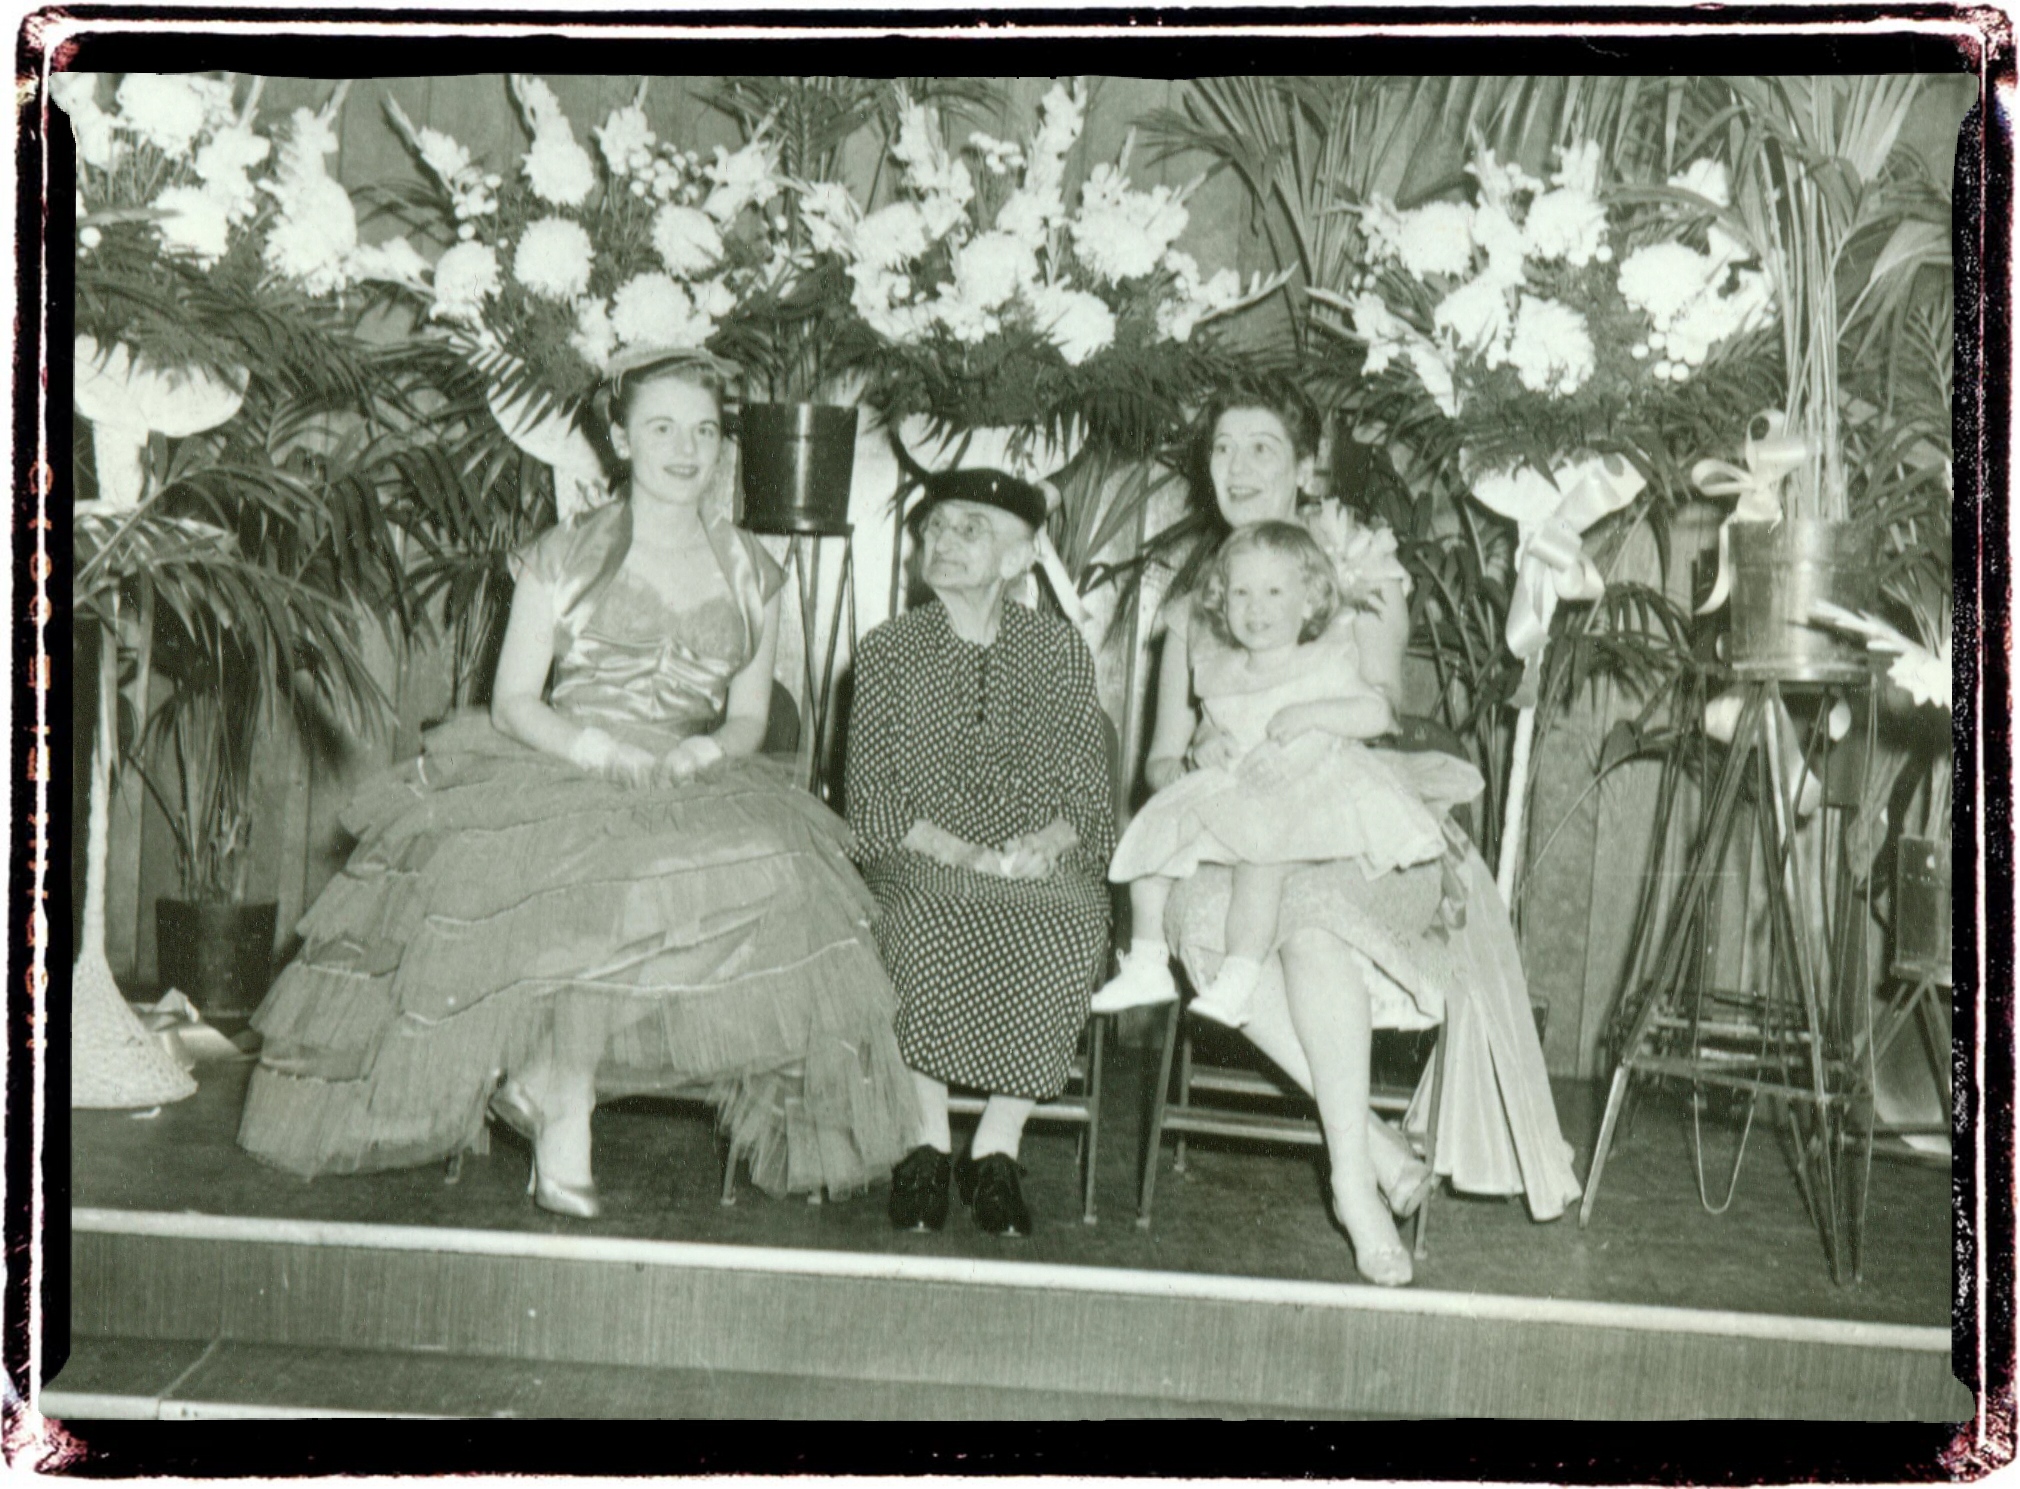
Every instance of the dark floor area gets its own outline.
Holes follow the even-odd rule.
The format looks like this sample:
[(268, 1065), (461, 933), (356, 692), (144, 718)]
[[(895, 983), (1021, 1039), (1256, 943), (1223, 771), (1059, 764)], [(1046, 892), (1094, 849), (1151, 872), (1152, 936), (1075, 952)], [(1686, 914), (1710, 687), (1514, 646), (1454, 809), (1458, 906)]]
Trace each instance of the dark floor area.
[[(73, 1199), (78, 1206), (617, 1236), (718, 1243), (988, 1258), (1343, 1282), (1357, 1281), (1348, 1244), (1328, 1219), (1315, 1150), (1192, 1142), (1185, 1173), (1172, 1173), (1168, 1138), (1152, 1227), (1134, 1225), (1144, 1055), (1111, 1049), (1100, 1158), (1098, 1225), (1080, 1223), (1072, 1131), (1034, 1126), (1025, 1142), (1026, 1190), (1038, 1223), (1028, 1240), (982, 1237), (958, 1208), (941, 1235), (894, 1234), (886, 1224), (882, 1189), (837, 1204), (772, 1199), (741, 1183), (736, 1205), (724, 1208), (708, 1110), (702, 1106), (635, 1100), (599, 1109), (595, 1131), (597, 1171), (608, 1214), (594, 1223), (565, 1220), (534, 1209), (525, 1192), (527, 1153), (509, 1133), (447, 1186), (441, 1168), (305, 1182), (254, 1163), (233, 1142), (248, 1065), (205, 1067), (198, 1095), (149, 1117), (81, 1110), (73, 1114)], [(1538, 1226), (1517, 1202), (1442, 1195), (1435, 1205), (1418, 1285), (1439, 1290), (1610, 1301), (1944, 1326), (1951, 1316), (1951, 1211), (1947, 1172), (1882, 1158), (1873, 1167), (1863, 1281), (1836, 1287), (1778, 1135), (1764, 1121), (1755, 1124), (1729, 1209), (1713, 1216), (1700, 1201), (1689, 1109), (1680, 1094), (1646, 1093), (1608, 1167), (1591, 1228), (1581, 1232), (1574, 1215)], [(1598, 1115), (1592, 1090), (1568, 1083), (1556, 1091), (1560, 1115), (1585, 1173)], [(1705, 1116), (1705, 1187), (1714, 1200), (1723, 1195), (1739, 1128)]]

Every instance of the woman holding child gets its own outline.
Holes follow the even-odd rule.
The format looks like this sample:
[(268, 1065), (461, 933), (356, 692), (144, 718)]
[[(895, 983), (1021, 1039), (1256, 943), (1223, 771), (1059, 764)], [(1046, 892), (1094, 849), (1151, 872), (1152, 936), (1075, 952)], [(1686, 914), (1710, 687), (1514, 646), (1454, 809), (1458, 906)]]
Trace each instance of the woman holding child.
[[(1219, 397), (1203, 418), (1202, 474), (1228, 535), (1197, 590), (1171, 605), (1146, 778), (1157, 792), (1117, 851), (1110, 878), (1131, 883), (1134, 938), (1117, 976), (1093, 1001), (1096, 1012), (1172, 1000), (1177, 992), (1166, 959), (1175, 950), (1200, 993), (1194, 1010), (1235, 1027), (1316, 1098), (1330, 1158), (1332, 1203), (1365, 1278), (1384, 1286), (1406, 1285), (1413, 1272), (1392, 1217), (1413, 1213), (1439, 1175), (1470, 1193), (1526, 1194), (1535, 1219), (1554, 1219), (1579, 1192), (1555, 1115), (1511, 926), (1485, 865), (1450, 825), (1450, 809), (1480, 790), (1473, 768), (1449, 757), (1398, 754), (1370, 745), (1395, 729), (1408, 631), (1407, 579), (1388, 531), (1368, 528), (1338, 502), (1299, 510), (1316, 465), (1319, 416), (1296, 387), (1274, 379)], [(1448, 1023), (1437, 1176), (1412, 1157), (1402, 1137), (1368, 1110), (1371, 1029), (1425, 1027)], [(1411, 1125), (1429, 1115), (1422, 1090)]]

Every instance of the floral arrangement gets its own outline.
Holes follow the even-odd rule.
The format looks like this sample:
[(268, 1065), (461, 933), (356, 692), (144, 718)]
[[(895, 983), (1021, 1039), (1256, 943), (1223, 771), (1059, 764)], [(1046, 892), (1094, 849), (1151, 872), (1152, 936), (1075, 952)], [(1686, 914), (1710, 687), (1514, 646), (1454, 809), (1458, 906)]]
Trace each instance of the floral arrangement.
[(1188, 223), (1186, 200), (1194, 186), (1135, 189), (1126, 180), (1128, 157), (1095, 166), (1069, 206), (1066, 157), (1082, 136), (1085, 102), (1075, 89), (1055, 85), (1042, 101), (1035, 131), (1022, 145), (975, 132), (958, 153), (945, 147), (935, 111), (906, 100), (891, 151), (900, 187), (896, 200), (869, 212), (838, 182), (794, 183), (810, 250), (842, 266), (871, 377), (869, 398), (891, 414), (927, 413), (951, 427), (1043, 426), (1057, 430), (1078, 415), (1101, 424), (1099, 390), (1176, 404), (1213, 377), (1193, 340), (1197, 327), (1259, 299), (1283, 283), (1281, 276), (1244, 285), (1232, 269), (1204, 276), (1193, 257), (1173, 245)]
[(1367, 263), (1348, 296), (1314, 288), (1312, 297), (1343, 317), (1336, 327), (1367, 347), (1363, 372), (1422, 399), (1452, 429), (1470, 472), (1527, 463), (1540, 466), (1592, 444), (1701, 375), (1743, 336), (1772, 324), (1775, 306), (1766, 274), (1748, 264), (1749, 250), (1719, 223), (1731, 200), (1726, 168), (1719, 160), (1699, 160), (1632, 204), (1609, 206), (1599, 187), (1600, 146), (1589, 140), (1564, 148), (1548, 184), (1478, 145), (1467, 168), (1478, 189), (1475, 202), (1437, 201), (1404, 212), (1379, 196), (1359, 210)]
[(416, 126), (389, 100), (388, 111), (431, 179), (419, 202), (454, 239), (429, 272), (416, 277), (431, 320), (444, 324), (461, 351), (534, 414), (553, 408), (571, 418), (616, 351), (634, 345), (710, 346), (736, 357), (751, 332), (752, 309), (789, 291), (796, 273), (782, 215), (768, 211), (784, 191), (775, 148), (761, 132), (735, 153), (718, 146), (712, 161), (657, 138), (644, 111), (645, 88), (593, 130), (596, 156), (580, 142), (551, 88), (537, 77), (514, 75), (509, 86), (532, 138), (515, 172), (486, 171), (463, 144), (442, 131)]

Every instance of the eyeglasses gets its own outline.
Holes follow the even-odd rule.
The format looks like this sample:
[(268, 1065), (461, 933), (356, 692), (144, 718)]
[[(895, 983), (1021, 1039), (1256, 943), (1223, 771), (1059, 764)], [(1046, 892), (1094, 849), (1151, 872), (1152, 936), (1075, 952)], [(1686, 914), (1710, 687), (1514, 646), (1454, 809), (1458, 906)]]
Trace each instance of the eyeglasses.
[(996, 528), (991, 519), (983, 513), (958, 514), (939, 507), (928, 514), (921, 524), (922, 537), (942, 538), (952, 536), (965, 543), (979, 543), (995, 535)]

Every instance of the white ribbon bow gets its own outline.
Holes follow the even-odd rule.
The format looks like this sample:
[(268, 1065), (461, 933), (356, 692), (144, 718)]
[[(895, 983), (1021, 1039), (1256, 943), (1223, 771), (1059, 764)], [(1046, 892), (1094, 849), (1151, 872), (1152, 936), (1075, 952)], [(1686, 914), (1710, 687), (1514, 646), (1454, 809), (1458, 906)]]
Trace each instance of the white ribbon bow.
[[(1697, 613), (1706, 615), (1724, 605), (1730, 593), (1729, 527), (1736, 521), (1775, 522), (1781, 518), (1780, 482), (1810, 456), (1814, 447), (1804, 435), (1786, 433), (1786, 417), (1778, 411), (1768, 410), (1750, 419), (1743, 449), (1744, 468), (1718, 459), (1702, 459), (1692, 467), (1691, 480), (1707, 497), (1736, 499), (1734, 509), (1721, 524), (1718, 535), (1719, 569), (1714, 589)], [(1766, 433), (1757, 440), (1751, 432), (1755, 424), (1765, 424)]]
[(121, 341), (102, 349), (92, 336), (80, 334), (74, 340), (74, 405), (91, 422), (100, 507), (108, 512), (136, 507), (145, 484), (145, 449), (150, 431), (158, 430), (170, 438), (182, 438), (212, 429), (233, 417), (242, 406), (248, 374), (240, 368), (226, 381), (199, 367), (158, 369), (139, 362)]
[(1558, 602), (1595, 600), (1605, 592), (1604, 578), (1584, 548), (1581, 535), (1602, 518), (1627, 506), (1646, 483), (1634, 466), (1616, 456), (1593, 456), (1558, 470), (1553, 479), (1529, 467), (1484, 475), (1473, 482), (1473, 494), (1483, 505), (1518, 524), (1515, 585), (1506, 622), (1505, 637), (1511, 653), (1525, 664), (1524, 678), (1514, 701), (1521, 707), (1535, 701), (1541, 656)]

